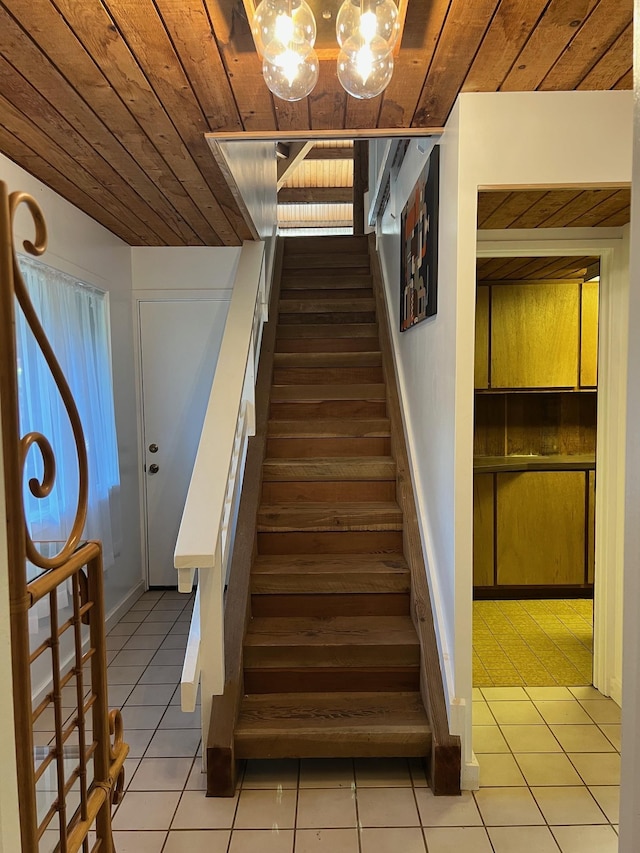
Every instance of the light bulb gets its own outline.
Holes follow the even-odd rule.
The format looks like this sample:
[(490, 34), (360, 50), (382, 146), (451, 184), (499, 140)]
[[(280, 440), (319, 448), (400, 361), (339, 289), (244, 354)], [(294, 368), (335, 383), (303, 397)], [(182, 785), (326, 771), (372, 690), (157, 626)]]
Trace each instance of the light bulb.
[(268, 45), (275, 39), (284, 43), (288, 42), (297, 45), (307, 44), (312, 48), (316, 38), (316, 23), (312, 10), (304, 0), (263, 0), (256, 9), (252, 21), (252, 31), (257, 50), (263, 56)]
[(376, 36), (382, 38), (387, 44), (388, 48), (393, 48), (398, 38), (400, 30), (397, 9), (394, 0), (363, 0), (362, 10), (360, 0), (344, 0), (339, 10), (336, 20), (336, 34), (338, 43), (342, 47), (349, 38), (359, 36), (370, 42)]
[(342, 86), (352, 96), (359, 99), (366, 99), (375, 97), (383, 91), (391, 80), (394, 64), (391, 52), (384, 40), (375, 36), (371, 41), (367, 41), (361, 37), (356, 36), (347, 40), (343, 46), (338, 57), (337, 66), (337, 75)]
[(294, 49), (291, 45), (273, 40), (268, 46), (263, 59), (263, 76), (270, 91), (279, 98), (289, 101), (296, 101), (308, 96), (316, 84), (319, 76), (319, 63), (315, 50), (307, 45)]

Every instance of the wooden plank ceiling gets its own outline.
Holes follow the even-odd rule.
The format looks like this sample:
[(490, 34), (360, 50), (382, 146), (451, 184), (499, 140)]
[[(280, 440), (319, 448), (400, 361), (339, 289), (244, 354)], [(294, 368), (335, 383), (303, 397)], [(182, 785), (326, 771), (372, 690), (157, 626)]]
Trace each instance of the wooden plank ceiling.
[(478, 229), (486, 229), (584, 227), (609, 227), (626, 225), (630, 220), (630, 189), (608, 189), (583, 190), (575, 189), (501, 192), (480, 192), (478, 198)]
[(572, 279), (584, 280), (598, 273), (598, 257), (565, 257), (559, 256), (555, 257), (482, 258), (477, 260), (477, 281), (567, 280)]
[(259, 131), (320, 130), (443, 126), (459, 91), (510, 91), (632, 88), (632, 0), (410, 0), (394, 77), (384, 95), (370, 101), (356, 101), (341, 90), (332, 61), (322, 63), (320, 81), (309, 99), (290, 104), (271, 97), (265, 86), (241, 0), (0, 0), (0, 150), (132, 245), (234, 245), (251, 236), (202, 135), (207, 131)]

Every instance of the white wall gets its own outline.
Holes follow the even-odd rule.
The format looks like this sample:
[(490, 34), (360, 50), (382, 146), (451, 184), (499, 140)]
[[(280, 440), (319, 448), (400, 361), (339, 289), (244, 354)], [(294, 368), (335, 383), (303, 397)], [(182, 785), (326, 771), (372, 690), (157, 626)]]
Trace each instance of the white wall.
[[(7, 183), (10, 191), (23, 190), (32, 194), (42, 209), (49, 230), (49, 248), (41, 258), (43, 262), (91, 284), (109, 293), (115, 409), (121, 482), (122, 550), (105, 576), (106, 611), (109, 616), (136, 590), (141, 591), (142, 576), (140, 550), (138, 493), (140, 469), (136, 436), (136, 391), (133, 373), (134, 356), (131, 299), (131, 251), (129, 246), (5, 157), (0, 154), (0, 179)], [(33, 228), (28, 213), (24, 210), (17, 215), (16, 236), (18, 242), (33, 237)]]
[[(640, 52), (640, 43), (636, 37), (634, 41), (634, 81), (635, 97), (633, 139), (633, 170), (631, 224), (631, 288), (628, 308), (629, 338), (628, 361), (627, 420), (629, 425), (626, 458), (627, 477), (624, 552), (625, 571), (624, 579), (622, 749), (620, 821), (619, 853), (633, 853), (637, 850), (640, 833), (640, 667), (640, 621), (638, 617), (638, 604), (640, 600), (640, 445), (637, 426), (640, 419), (640, 297), (639, 277), (640, 273), (640, 107), (638, 103)], [(636, 21), (640, 12), (640, 0), (635, 1)]]
[[(439, 235), (438, 314), (399, 337), (397, 355), (414, 476), (436, 618), (452, 731), (463, 735), (463, 784), (472, 786), (477, 778), (471, 750), (471, 675), (473, 475), (473, 384), (477, 191), (482, 188), (625, 184), (631, 178), (631, 121), (632, 97), (630, 92), (464, 94), (459, 97), (441, 140), (440, 227)], [(399, 275), (399, 215), (426, 155), (420, 158), (415, 141), (411, 146), (391, 195), (390, 208), (380, 225), (380, 245), (394, 319), (397, 327)], [(594, 115), (607, 135), (593, 133)]]
[(241, 247), (132, 247), (131, 252), (133, 289), (137, 294), (142, 291), (165, 291), (232, 290), (241, 251)]

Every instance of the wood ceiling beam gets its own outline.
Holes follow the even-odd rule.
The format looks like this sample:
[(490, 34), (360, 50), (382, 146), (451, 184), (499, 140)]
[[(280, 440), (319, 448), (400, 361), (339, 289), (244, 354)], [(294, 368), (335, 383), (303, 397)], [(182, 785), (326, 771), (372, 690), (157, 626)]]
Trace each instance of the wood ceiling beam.
[(353, 196), (353, 189), (350, 187), (283, 187), (278, 193), (278, 203), (343, 203), (352, 202)]
[(306, 156), (306, 160), (351, 160), (354, 156), (354, 147), (323, 148), (313, 146)]
[(287, 159), (279, 160), (277, 164), (277, 189), (280, 190), (284, 185), (287, 179), (304, 159), (313, 147), (313, 141), (307, 142), (292, 142), (289, 146), (289, 155)]

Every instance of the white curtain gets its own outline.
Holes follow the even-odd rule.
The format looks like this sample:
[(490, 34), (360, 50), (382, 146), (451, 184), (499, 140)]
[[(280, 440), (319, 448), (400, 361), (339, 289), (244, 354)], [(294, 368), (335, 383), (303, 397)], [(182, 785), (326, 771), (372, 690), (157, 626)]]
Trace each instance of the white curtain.
[[(106, 569), (112, 564), (120, 548), (120, 484), (112, 383), (108, 298), (106, 294), (44, 264), (20, 257), (20, 266), (33, 304), (71, 389), (83, 425), (88, 459), (89, 481), (89, 510), (83, 536), (102, 540)], [(32, 537), (50, 553), (51, 543), (65, 541), (71, 528), (77, 504), (78, 475), (75, 445), (67, 414), (50, 372), (20, 309), (16, 307), (18, 353), (19, 401), (21, 433), (36, 431), (43, 433), (52, 445), (57, 462), (55, 486), (50, 496), (39, 500), (33, 497), (28, 488), (29, 477), (42, 477), (42, 465), (39, 450), (32, 448), (27, 461), (24, 493), (27, 518)]]

